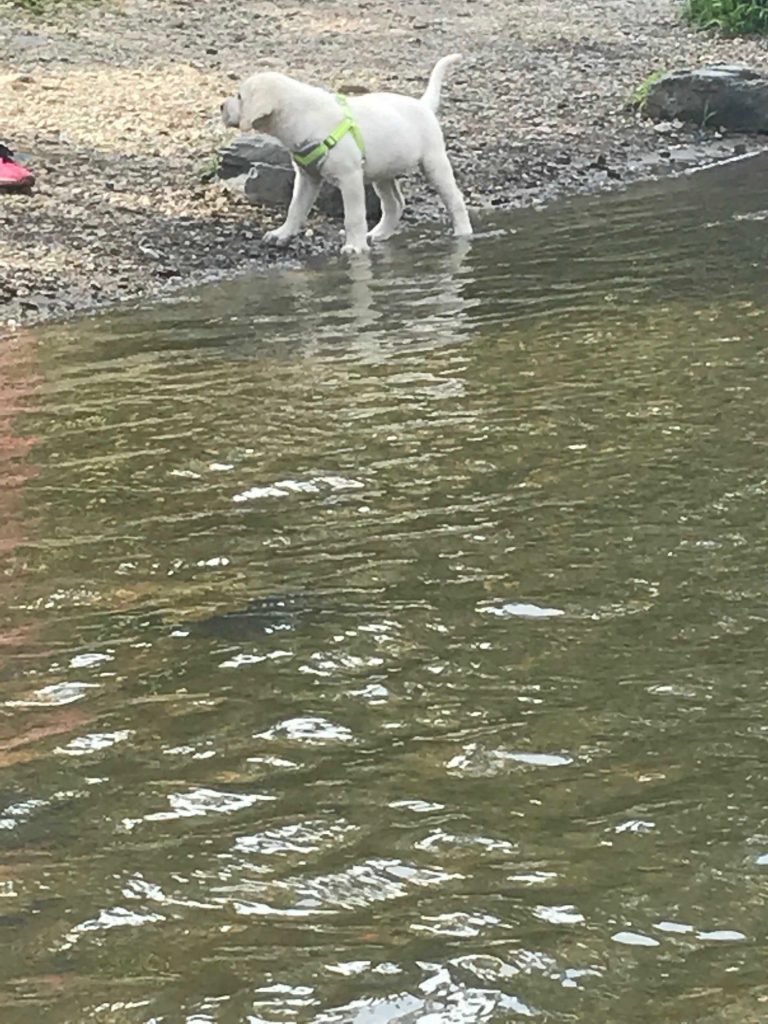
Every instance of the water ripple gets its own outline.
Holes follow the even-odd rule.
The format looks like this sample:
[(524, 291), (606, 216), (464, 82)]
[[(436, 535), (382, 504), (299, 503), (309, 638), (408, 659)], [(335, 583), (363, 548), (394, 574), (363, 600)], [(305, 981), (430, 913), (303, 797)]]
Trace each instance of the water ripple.
[(1, 1024), (78, 1021), (339, 1024), (647, 1020), (763, 1020), (765, 832), (765, 414), (768, 377), (763, 162), (500, 220), (487, 213), (472, 245), (413, 230), (364, 259), (240, 280), (175, 301), (19, 335), (0, 345), (0, 461), (10, 458), (10, 485), (0, 490), (0, 927), (4, 940)]

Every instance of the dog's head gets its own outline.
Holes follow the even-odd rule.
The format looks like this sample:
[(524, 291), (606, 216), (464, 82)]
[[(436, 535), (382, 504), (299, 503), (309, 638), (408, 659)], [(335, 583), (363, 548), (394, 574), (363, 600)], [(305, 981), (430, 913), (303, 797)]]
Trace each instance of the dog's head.
[(270, 72), (266, 72), (252, 75), (242, 83), (236, 95), (228, 97), (222, 105), (221, 109), (223, 122), (230, 127), (237, 127), (242, 131), (265, 130), (268, 120), (275, 111), (278, 102), (279, 84), (278, 80), (280, 76)]

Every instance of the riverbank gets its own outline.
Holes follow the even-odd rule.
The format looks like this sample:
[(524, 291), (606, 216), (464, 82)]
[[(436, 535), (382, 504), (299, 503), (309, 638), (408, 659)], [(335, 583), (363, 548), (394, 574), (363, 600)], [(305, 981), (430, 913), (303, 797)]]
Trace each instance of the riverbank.
[[(447, 80), (441, 117), (458, 180), (474, 210), (542, 204), (560, 195), (597, 190), (723, 158), (759, 146), (757, 141), (686, 129), (659, 131), (625, 107), (632, 90), (652, 71), (718, 61), (766, 65), (767, 43), (759, 40), (727, 40), (691, 30), (679, 20), (679, 0), (448, 0), (439, 6), (414, 0), (392, 5), (382, 0), (323, 0), (314, 4), (257, 2), (246, 8), (232, 0), (114, 0), (45, 20), (27, 16), (0, 0), (0, 134), (38, 175), (31, 195), (0, 194), (0, 324), (29, 323), (161, 294), (212, 279), (338, 247), (338, 223), (313, 216), (309, 234), (281, 253), (261, 243), (262, 232), (280, 221), (283, 212), (253, 207), (209, 180), (213, 155), (230, 135), (218, 121), (218, 106), (233, 84), (255, 68), (272, 67), (337, 89), (352, 86), (419, 93), (436, 58), (460, 49), (466, 58)], [(443, 215), (417, 177), (405, 185), (409, 203), (406, 222)]]

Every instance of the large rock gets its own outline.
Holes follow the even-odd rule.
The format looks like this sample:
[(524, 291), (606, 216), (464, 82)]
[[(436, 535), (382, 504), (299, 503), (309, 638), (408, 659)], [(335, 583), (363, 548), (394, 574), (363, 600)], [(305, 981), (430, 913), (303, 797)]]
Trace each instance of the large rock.
[(645, 113), (656, 120), (679, 120), (692, 122), (702, 127), (716, 127), (740, 132), (761, 133), (768, 132), (768, 77), (744, 66), (715, 65), (693, 70), (683, 70), (666, 74), (650, 87), (643, 108)]
[[(287, 209), (292, 193), (294, 170), (289, 153), (278, 141), (269, 136), (258, 134), (248, 134), (239, 136), (221, 152), (218, 176), (229, 188), (243, 191), (246, 197), (253, 203)], [(324, 182), (316, 203), (317, 208), (328, 215), (339, 218), (343, 218), (343, 204), (339, 190)], [(370, 221), (377, 221), (380, 215), (380, 206), (378, 198), (371, 187), (366, 186), (367, 215)]]

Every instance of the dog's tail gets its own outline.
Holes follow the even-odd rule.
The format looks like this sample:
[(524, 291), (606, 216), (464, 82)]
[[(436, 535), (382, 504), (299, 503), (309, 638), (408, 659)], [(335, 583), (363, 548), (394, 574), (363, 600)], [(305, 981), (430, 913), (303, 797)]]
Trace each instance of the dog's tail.
[(451, 65), (461, 60), (461, 54), (456, 53), (440, 58), (435, 65), (431, 73), (427, 87), (420, 101), (424, 103), (435, 113), (439, 110), (441, 89), (444, 77), (447, 70)]

